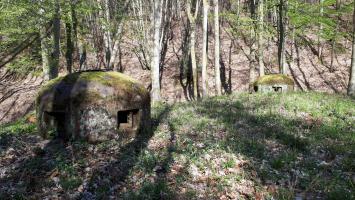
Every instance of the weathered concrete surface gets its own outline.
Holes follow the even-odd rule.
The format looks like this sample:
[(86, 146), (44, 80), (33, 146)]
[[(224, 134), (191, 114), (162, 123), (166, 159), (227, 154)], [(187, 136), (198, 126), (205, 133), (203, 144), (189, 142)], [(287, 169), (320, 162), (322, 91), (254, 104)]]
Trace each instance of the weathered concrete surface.
[(37, 122), (39, 130), (43, 136), (47, 136), (51, 131), (55, 131), (59, 136), (67, 139), (72, 138), (82, 138), (86, 139), (90, 142), (98, 142), (118, 137), (126, 138), (134, 136), (138, 133), (143, 133), (150, 130), (150, 98), (149, 93), (143, 86), (133, 79), (121, 73), (115, 72), (92, 71), (74, 73), (67, 76), (58, 78), (50, 81), (41, 89), (37, 97), (36, 102)]
[(266, 75), (258, 78), (253, 84), (253, 88), (255, 92), (260, 92), (264, 93), (271, 92), (287, 92), (294, 91), (294, 82), (292, 78), (286, 75), (280, 74), (272, 74), (270, 75)]

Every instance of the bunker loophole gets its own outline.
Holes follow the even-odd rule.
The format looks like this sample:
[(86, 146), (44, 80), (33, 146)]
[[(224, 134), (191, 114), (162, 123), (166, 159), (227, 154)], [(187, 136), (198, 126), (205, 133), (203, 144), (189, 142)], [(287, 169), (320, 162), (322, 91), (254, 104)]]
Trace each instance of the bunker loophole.
[(275, 92), (282, 92), (282, 87), (274, 86), (273, 88)]
[(254, 91), (257, 92), (258, 92), (258, 86), (254, 86)]
[(127, 128), (133, 128), (138, 124), (137, 121), (138, 117), (139, 109), (132, 109), (134, 110), (130, 110), (118, 111), (117, 116), (117, 127), (120, 128), (120, 127)]

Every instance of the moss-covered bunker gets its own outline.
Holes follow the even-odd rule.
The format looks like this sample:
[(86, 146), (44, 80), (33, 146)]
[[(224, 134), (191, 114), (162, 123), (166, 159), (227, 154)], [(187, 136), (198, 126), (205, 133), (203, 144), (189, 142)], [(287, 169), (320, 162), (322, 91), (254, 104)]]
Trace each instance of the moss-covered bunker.
[(269, 75), (261, 76), (253, 83), (253, 87), (255, 92), (284, 92), (293, 91), (294, 89), (294, 80), (290, 77), (286, 75), (282, 74), (271, 74)]
[(39, 130), (45, 137), (51, 130), (55, 130), (61, 138), (84, 138), (91, 142), (97, 142), (106, 140), (117, 137), (124, 138), (134, 136), (138, 133), (143, 133), (150, 130), (150, 98), (149, 93), (143, 86), (133, 79), (128, 76), (117, 72), (91, 71), (87, 72), (79, 72), (75, 73), (49, 81), (39, 92), (36, 101), (37, 122)]

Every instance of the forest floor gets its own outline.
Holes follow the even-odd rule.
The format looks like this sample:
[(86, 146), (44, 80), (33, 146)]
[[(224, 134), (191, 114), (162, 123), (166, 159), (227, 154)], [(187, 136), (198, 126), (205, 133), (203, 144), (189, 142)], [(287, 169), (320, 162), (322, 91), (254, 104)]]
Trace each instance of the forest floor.
[(0, 199), (355, 199), (355, 101), (344, 96), (305, 92), (285, 94), (249, 94), (243, 93), (205, 99), (201, 101), (159, 105), (152, 108), (153, 134), (136, 138), (124, 144), (114, 140), (94, 145), (79, 141), (63, 142), (57, 139), (44, 140), (37, 135), (33, 113), (15, 122), (0, 126)]

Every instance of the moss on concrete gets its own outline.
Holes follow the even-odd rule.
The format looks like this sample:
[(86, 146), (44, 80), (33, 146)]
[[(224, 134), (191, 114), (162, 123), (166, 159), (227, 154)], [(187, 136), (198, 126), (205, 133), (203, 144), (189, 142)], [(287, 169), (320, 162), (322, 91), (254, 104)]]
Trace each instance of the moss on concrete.
[(118, 91), (124, 91), (130, 94), (146, 94), (146, 90), (143, 85), (140, 84), (135, 80), (128, 76), (121, 73), (115, 72), (93, 71), (87, 72), (79, 72), (67, 75), (68, 76), (61, 77), (51, 80), (45, 85), (41, 89), (38, 94), (38, 97), (42, 96), (45, 93), (51, 91), (54, 87), (60, 83), (64, 83), (70, 85), (74, 85), (78, 83), (89, 82), (95, 82), (103, 85), (104, 86), (108, 86), (113, 88)]
[[(74, 100), (76, 101), (73, 101), (78, 103), (79, 104), (83, 104), (81, 105), (87, 104), (94, 103), (101, 99), (103, 99), (102, 95), (99, 93), (94, 91), (90, 91), (90, 92), (81, 93), (76, 96)], [(111, 99), (113, 99), (113, 96), (109, 96), (105, 98), (106, 100)]]
[(253, 84), (254, 86), (261, 85), (272, 85), (279, 84), (294, 85), (294, 82), (292, 78), (286, 75), (282, 74), (269, 74), (271, 75), (266, 75), (258, 78)]

